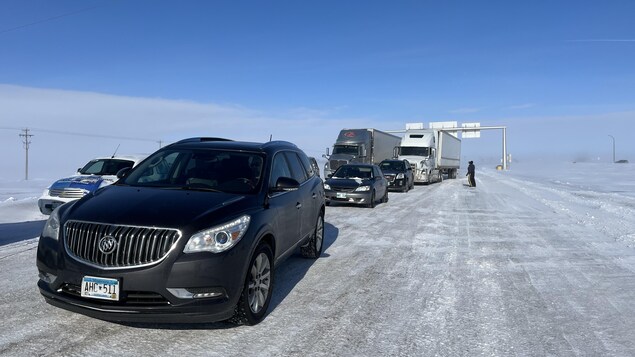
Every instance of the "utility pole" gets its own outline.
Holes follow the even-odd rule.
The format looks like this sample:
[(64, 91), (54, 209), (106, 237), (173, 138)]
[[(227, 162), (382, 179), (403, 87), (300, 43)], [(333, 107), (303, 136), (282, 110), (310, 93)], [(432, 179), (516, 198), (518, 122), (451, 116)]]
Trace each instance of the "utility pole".
[(19, 134), (19, 136), (24, 138), (23, 141), (24, 146), (26, 155), (25, 172), (25, 180), (28, 181), (28, 158), (29, 158), (28, 154), (29, 146), (31, 142), (30, 138), (35, 135), (31, 134), (28, 133), (30, 129), (26, 128), (22, 129), (24, 133), (23, 134)]

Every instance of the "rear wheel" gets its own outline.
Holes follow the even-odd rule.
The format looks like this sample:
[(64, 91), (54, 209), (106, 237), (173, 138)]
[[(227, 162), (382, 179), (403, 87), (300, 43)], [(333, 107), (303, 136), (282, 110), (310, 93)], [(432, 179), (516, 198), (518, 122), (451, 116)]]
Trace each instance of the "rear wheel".
[(251, 260), (241, 295), (235, 310), (234, 315), (229, 321), (233, 323), (240, 324), (254, 325), (262, 321), (268, 308), (271, 299), (273, 287), (273, 255), (271, 249), (267, 243), (260, 243), (255, 252)]
[(301, 248), (301, 253), (304, 257), (309, 258), (318, 258), (321, 254), (323, 246), (324, 230), (324, 219), (322, 214), (320, 214), (317, 220), (313, 235), (306, 246)]

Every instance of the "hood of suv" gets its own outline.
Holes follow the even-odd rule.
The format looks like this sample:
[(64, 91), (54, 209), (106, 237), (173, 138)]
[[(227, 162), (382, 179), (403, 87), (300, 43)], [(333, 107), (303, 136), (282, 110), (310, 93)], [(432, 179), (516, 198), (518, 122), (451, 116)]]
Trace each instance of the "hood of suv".
[(69, 209), (73, 220), (106, 223), (123, 225), (148, 226), (197, 230), (207, 228), (211, 225), (224, 222), (225, 218), (231, 219), (254, 205), (247, 196), (228, 193), (175, 189), (122, 186), (111, 185), (86, 196)]
[(81, 189), (85, 190), (89, 192), (93, 192), (103, 184), (109, 184), (113, 183), (117, 178), (113, 176), (84, 175), (83, 175), (77, 175), (58, 180), (53, 183), (49, 188), (53, 190), (60, 189), (65, 189), (69, 188), (74, 189)]

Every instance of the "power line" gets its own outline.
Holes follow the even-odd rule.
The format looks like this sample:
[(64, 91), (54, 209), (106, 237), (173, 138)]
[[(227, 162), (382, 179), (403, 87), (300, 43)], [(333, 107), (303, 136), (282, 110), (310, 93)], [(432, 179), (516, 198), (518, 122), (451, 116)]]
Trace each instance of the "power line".
[(155, 139), (146, 138), (130, 137), (124, 137), (120, 136), (106, 135), (86, 133), (75, 132), (61, 131), (46, 129), (41, 129), (35, 128), (30, 130), (41, 132), (62, 135), (89, 137), (101, 138), (122, 140), (137, 141), (155, 142), (156, 143), (161, 140)]
[(62, 18), (75, 15), (81, 13), (105, 6), (104, 4), (94, 6), (85, 8), (71, 12), (39, 20), (29, 23), (10, 28), (2, 30), (0, 30), (0, 34), (2, 34), (14, 31), (20, 29), (47, 22), (56, 20)]

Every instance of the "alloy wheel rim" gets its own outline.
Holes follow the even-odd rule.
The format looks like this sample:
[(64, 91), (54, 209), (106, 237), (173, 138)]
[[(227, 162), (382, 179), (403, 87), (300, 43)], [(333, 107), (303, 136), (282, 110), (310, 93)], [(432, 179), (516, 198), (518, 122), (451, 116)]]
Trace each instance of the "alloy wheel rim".
[(248, 299), (250, 310), (254, 313), (259, 313), (263, 308), (266, 302), (271, 286), (271, 266), (269, 258), (263, 251), (256, 258), (250, 270), (250, 278), (248, 288)]
[(316, 251), (320, 251), (322, 247), (323, 242), (324, 228), (323, 222), (323, 218), (320, 216), (318, 220), (318, 225), (316, 231), (316, 235), (315, 239), (316, 243), (315, 245), (316, 247)]

